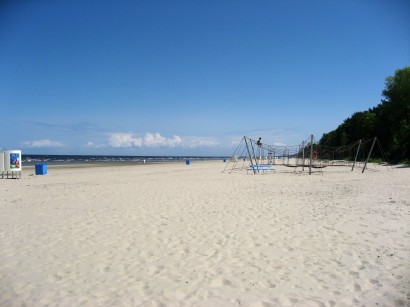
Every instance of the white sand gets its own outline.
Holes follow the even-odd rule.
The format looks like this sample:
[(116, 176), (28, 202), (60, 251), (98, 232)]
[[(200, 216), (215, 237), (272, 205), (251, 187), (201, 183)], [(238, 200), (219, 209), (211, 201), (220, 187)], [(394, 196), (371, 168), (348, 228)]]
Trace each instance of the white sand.
[(292, 169), (278, 165), (276, 174), (256, 175), (220, 173), (224, 167), (222, 161), (212, 162), (193, 162), (188, 167), (184, 164), (148, 165), (130, 167), (70, 168), (49, 168), (46, 176), (35, 176), (32, 169), (25, 171), (21, 180), (0, 180), (0, 306), (319, 306), (410, 306), (410, 168), (387, 169), (382, 167), (363, 173), (342, 167), (325, 168), (323, 173), (294, 174)]

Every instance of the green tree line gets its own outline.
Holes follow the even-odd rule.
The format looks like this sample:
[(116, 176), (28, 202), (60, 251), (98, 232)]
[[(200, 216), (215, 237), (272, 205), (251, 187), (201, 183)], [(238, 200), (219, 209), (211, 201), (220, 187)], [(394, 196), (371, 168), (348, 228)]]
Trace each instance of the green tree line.
[[(333, 131), (324, 134), (318, 143), (322, 146), (333, 147), (347, 146), (354, 143), (360, 139), (365, 140), (376, 137), (384, 150), (385, 155), (389, 162), (397, 163), (400, 162), (410, 163), (410, 67), (406, 67), (395, 71), (394, 76), (387, 76), (385, 84), (385, 88), (382, 92), (383, 98), (380, 104), (375, 107), (363, 112), (357, 112), (347, 119)], [(375, 155), (380, 155), (380, 153), (375, 153)], [(384, 158), (380, 156), (375, 158)]]

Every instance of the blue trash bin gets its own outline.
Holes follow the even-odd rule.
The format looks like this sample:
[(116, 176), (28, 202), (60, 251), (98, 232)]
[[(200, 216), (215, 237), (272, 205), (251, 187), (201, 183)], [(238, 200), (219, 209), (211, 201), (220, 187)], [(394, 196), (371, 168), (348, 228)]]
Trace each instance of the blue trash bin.
[(47, 174), (47, 164), (46, 164), (40, 163), (42, 164), (35, 164), (35, 174), (38, 175), (43, 175)]
[(190, 160), (188, 158), (186, 161), (186, 165), (190, 165)]

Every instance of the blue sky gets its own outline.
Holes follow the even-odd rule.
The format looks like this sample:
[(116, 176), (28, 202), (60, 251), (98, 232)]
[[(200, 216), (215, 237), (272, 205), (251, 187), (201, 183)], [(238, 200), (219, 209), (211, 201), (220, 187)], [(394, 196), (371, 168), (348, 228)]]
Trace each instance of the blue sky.
[(290, 145), (298, 144), (312, 134), (318, 139), (325, 133), (334, 129), (355, 112), (364, 111), (379, 104), (386, 77), (410, 63), (410, 2), (406, 0), (384, 0), (236, 1), (87, 1), (28, 1), (2, 1), (0, 5), (0, 100), (2, 119), (0, 123), (0, 148), (21, 149), (23, 153), (54, 154), (183, 155), (230, 155), (243, 135), (255, 138), (262, 137), (263, 143)]

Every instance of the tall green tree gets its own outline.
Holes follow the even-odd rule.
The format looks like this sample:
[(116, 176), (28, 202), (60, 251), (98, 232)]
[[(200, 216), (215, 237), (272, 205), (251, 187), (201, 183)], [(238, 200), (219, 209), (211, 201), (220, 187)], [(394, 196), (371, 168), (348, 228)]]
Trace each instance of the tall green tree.
[(388, 159), (393, 162), (405, 161), (410, 162), (410, 67), (406, 67), (395, 71), (394, 76), (386, 77), (385, 88), (382, 92), (384, 98), (378, 106), (367, 111), (357, 112), (347, 119), (333, 131), (324, 134), (320, 141), (320, 145), (337, 147), (353, 143), (360, 139), (369, 139), (376, 136), (388, 155)]
[[(390, 76), (386, 78), (385, 88), (382, 93), (385, 98), (382, 101), (379, 124), (384, 126), (386, 130), (384, 134), (386, 141), (391, 147), (390, 149), (393, 156), (410, 161), (410, 66), (396, 71), (394, 76)], [(387, 131), (390, 135), (385, 135)]]

